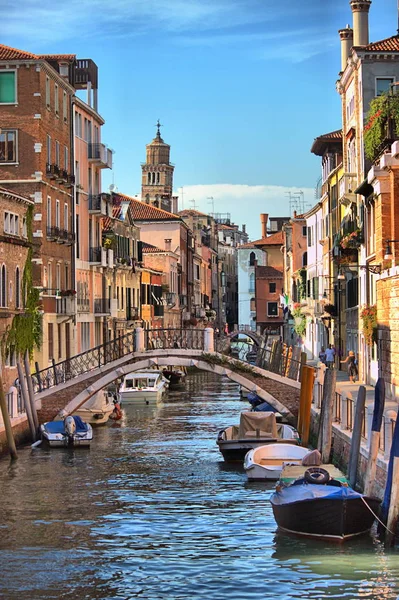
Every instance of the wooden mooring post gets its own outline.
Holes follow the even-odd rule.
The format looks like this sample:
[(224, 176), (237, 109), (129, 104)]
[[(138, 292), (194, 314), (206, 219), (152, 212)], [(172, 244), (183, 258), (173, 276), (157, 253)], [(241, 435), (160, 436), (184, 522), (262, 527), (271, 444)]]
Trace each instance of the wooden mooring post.
[(389, 462), (386, 487), (383, 502), (381, 508), (381, 513), (382, 521), (386, 522), (387, 530), (385, 533), (385, 544), (389, 546), (393, 544), (397, 530), (397, 526), (399, 513), (399, 418), (396, 422), (393, 436)]
[(354, 419), (348, 467), (348, 479), (352, 487), (356, 485), (358, 464), (360, 448), (365, 405), (366, 389), (364, 386), (360, 386), (358, 392), (356, 402)]
[(369, 454), (365, 478), (364, 493), (369, 496), (373, 495), (374, 482), (375, 482), (377, 458), (379, 449), (380, 439), (380, 433), (385, 405), (385, 382), (383, 378), (378, 378), (375, 388), (375, 395), (373, 415), (369, 448)]
[(336, 369), (327, 369), (325, 374), (322, 403), (321, 408), (318, 440), (317, 449), (321, 452), (322, 458), (322, 462), (327, 464), (329, 462), (330, 458), (332, 439), (332, 430), (333, 408), (336, 384)]
[(298, 417), (298, 430), (301, 440), (303, 446), (307, 446), (309, 439), (310, 428), (311, 406), (313, 393), (313, 389), (315, 377), (315, 368), (304, 365), (302, 366), (301, 375), (300, 402)]
[(1, 411), (6, 434), (7, 442), (10, 455), (12, 459), (17, 459), (18, 457), (14, 438), (12, 428), (10, 416), (8, 410), (3, 384), (2, 376), (1, 371), (2, 367), (0, 361), (0, 407)]
[(36, 440), (36, 430), (33, 418), (31, 406), (29, 400), (24, 374), (21, 362), (19, 357), (17, 364), (17, 369), (18, 373), (19, 383), (20, 392), (22, 397), (26, 412), (33, 442), (37, 441)]

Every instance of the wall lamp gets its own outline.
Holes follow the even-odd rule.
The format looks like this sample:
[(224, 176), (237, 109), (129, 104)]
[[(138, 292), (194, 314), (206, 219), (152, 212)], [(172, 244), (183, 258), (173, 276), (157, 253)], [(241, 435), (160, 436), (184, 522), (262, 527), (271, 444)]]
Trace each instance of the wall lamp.
[(399, 243), (399, 240), (391, 240), (387, 239), (386, 242), (385, 252), (384, 259), (386, 260), (390, 260), (394, 257), (393, 256), (391, 248), (391, 244), (395, 243)]

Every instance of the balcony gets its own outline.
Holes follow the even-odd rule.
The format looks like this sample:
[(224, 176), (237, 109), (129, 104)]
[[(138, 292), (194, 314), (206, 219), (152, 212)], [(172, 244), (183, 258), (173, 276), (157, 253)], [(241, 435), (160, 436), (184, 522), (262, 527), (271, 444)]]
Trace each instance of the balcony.
[(173, 292), (168, 292), (165, 294), (167, 306), (171, 307), (175, 305), (177, 301), (177, 294)]
[(58, 178), (60, 174), (60, 169), (58, 165), (54, 164), (47, 163), (46, 166), (46, 174), (49, 179), (53, 179), (54, 180)]
[(75, 298), (66, 296), (64, 297), (60, 297), (56, 298), (56, 313), (59, 315), (73, 315), (75, 311), (75, 308), (74, 299)]
[(68, 188), (73, 187), (74, 183), (75, 183), (75, 179), (74, 175), (69, 174), (67, 170), (61, 168), (56, 164), (52, 164), (46, 163), (46, 174), (48, 178), (54, 180), (59, 184), (61, 184)]
[(85, 298), (85, 299), (77, 297), (77, 312), (80, 313), (89, 313), (90, 311), (90, 306), (89, 299)]
[(72, 245), (74, 243), (75, 237), (73, 233), (59, 227), (47, 226), (47, 239), (56, 242), (60, 244)]
[(98, 298), (94, 299), (94, 314), (99, 315), (110, 315), (111, 313), (110, 300), (109, 298)]
[(95, 164), (101, 168), (108, 168), (112, 169), (112, 158), (113, 154), (111, 150), (101, 143), (88, 143), (88, 157), (91, 162)]
[(356, 174), (350, 173), (345, 173), (339, 181), (339, 201), (348, 207), (352, 203), (356, 203), (356, 195), (354, 191), (357, 187), (357, 179)]
[(101, 266), (102, 258), (102, 250), (101, 246), (97, 246), (99, 247), (90, 247), (89, 250), (89, 263), (96, 264), (100, 264)]
[(180, 308), (188, 306), (187, 305), (187, 296), (182, 294), (179, 294), (179, 300)]
[(109, 194), (100, 194), (96, 195), (89, 195), (89, 205), (88, 209), (90, 214), (96, 214), (106, 216), (108, 215), (107, 204), (107, 200), (109, 200)]

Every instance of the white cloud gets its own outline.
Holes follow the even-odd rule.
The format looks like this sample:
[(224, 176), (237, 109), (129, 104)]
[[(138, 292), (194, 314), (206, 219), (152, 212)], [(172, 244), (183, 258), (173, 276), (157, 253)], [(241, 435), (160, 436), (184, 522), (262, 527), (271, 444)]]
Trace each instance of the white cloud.
[(239, 225), (246, 224), (249, 236), (252, 240), (261, 238), (260, 221), (259, 214), (264, 213), (277, 217), (290, 216), (290, 210), (289, 193), (295, 203), (291, 208), (296, 209), (300, 212), (310, 209), (315, 203), (315, 190), (311, 188), (301, 188), (272, 185), (219, 184), (218, 184), (211, 184), (207, 185), (187, 185), (175, 192), (179, 197), (179, 209), (195, 208), (206, 213), (230, 213), (232, 221)]

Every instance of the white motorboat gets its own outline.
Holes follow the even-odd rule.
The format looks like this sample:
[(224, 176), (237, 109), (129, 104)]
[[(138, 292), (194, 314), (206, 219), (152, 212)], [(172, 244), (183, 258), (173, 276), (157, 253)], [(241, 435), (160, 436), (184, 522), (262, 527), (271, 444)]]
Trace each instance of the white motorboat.
[(119, 398), (122, 405), (129, 404), (138, 404), (140, 405), (161, 402), (168, 389), (169, 383), (161, 371), (150, 370), (143, 372), (133, 372), (125, 376), (119, 389)]
[(42, 441), (46, 442), (51, 447), (72, 447), (83, 446), (88, 447), (92, 441), (93, 435), (93, 431), (91, 425), (85, 422), (78, 416), (67, 416), (64, 420), (52, 421), (44, 423), (40, 427)]
[(310, 451), (306, 448), (292, 444), (282, 443), (271, 443), (254, 448), (247, 453), (244, 460), (244, 468), (247, 474), (249, 480), (278, 480), (284, 466), (289, 465), (301, 465), (303, 459)]
[(82, 420), (93, 425), (98, 425), (105, 424), (108, 420), (114, 409), (113, 397), (111, 393), (104, 390), (102, 390), (95, 394), (82, 406), (77, 410), (72, 413), (75, 416), (80, 416)]
[(275, 412), (256, 412), (246, 411), (241, 413), (239, 426), (230, 426), (220, 431), (217, 439), (217, 443), (225, 461), (243, 461), (247, 452), (254, 448), (270, 443), (281, 443), (298, 444), (299, 440), (298, 432), (291, 426), (283, 423), (277, 423)]
[(164, 376), (169, 382), (170, 386), (179, 386), (184, 384), (187, 373), (186, 367), (182, 366), (166, 366), (162, 368), (162, 372)]

